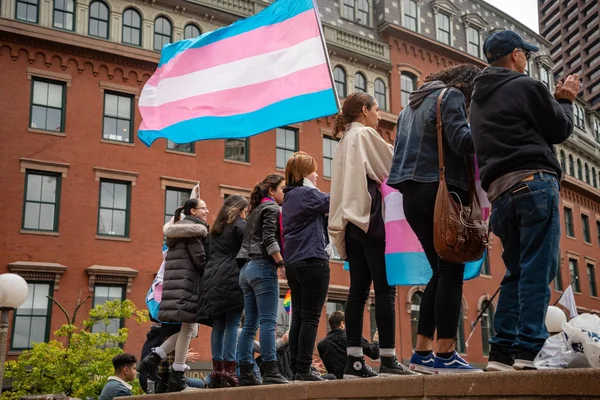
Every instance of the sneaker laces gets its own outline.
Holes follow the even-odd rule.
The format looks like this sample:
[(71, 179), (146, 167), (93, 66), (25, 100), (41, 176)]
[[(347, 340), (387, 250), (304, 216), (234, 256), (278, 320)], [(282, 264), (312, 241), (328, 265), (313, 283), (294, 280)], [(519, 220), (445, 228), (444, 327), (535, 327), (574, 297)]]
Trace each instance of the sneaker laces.
[(363, 364), (363, 367), (367, 372), (372, 374), (376, 374), (376, 372), (366, 363), (364, 359), (362, 360)]

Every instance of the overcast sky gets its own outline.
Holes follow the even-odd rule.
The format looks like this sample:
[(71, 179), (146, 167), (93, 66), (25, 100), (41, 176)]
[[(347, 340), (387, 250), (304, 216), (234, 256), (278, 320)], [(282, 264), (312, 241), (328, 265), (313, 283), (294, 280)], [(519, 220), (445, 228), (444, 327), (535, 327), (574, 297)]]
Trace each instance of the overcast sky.
[(484, 0), (506, 13), (536, 32), (539, 32), (537, 0)]

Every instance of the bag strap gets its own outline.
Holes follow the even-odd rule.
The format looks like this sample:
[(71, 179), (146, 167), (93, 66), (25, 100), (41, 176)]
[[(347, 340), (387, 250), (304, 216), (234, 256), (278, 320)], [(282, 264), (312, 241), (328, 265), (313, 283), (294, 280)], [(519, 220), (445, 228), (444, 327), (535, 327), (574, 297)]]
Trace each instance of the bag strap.
[(436, 114), (436, 125), (438, 144), (439, 169), (440, 177), (440, 181), (445, 181), (445, 171), (443, 151), (443, 144), (442, 133), (443, 127), (441, 115), (441, 108), (442, 100), (447, 88), (444, 88), (441, 92), (437, 99)]

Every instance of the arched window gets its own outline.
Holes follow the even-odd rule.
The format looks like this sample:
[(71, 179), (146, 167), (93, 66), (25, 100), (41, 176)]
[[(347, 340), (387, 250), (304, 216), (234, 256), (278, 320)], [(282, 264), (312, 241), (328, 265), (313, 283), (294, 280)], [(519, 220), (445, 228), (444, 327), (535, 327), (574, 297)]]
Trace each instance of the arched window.
[(359, 72), (355, 74), (354, 81), (354, 87), (355, 91), (366, 92), (367, 90), (366, 79), (364, 75)]
[(584, 166), (585, 176), (585, 181), (588, 185), (589, 184), (591, 183), (590, 178), (590, 172), (588, 163), (586, 162)]
[(563, 172), (566, 172), (566, 159), (565, 152), (562, 150), (560, 150), (559, 156), (560, 158), (561, 170), (562, 168)]
[(184, 31), (184, 39), (188, 39), (195, 38), (201, 35), (201, 31), (199, 27), (193, 23), (189, 23), (191, 24), (186, 25)]
[(122, 42), (124, 43), (139, 46), (141, 46), (141, 38), (142, 28), (141, 23), (142, 19), (140, 14), (136, 9), (128, 8), (123, 14), (123, 19)]
[(402, 107), (406, 107), (408, 105), (410, 93), (416, 90), (417, 82), (417, 77), (407, 72), (402, 72), (401, 77), (401, 102)]
[(597, 182), (597, 178), (596, 171), (595, 167), (592, 167), (591, 174), (592, 172), (592, 184), (594, 188), (598, 188)]
[(154, 30), (154, 50), (161, 51), (164, 45), (171, 42), (172, 34), (172, 27), (171, 23), (167, 18), (163, 17), (159, 17), (155, 19)]
[(386, 86), (382, 79), (376, 79), (374, 83), (374, 96), (377, 101), (380, 108), (380, 109), (385, 110), (387, 109), (386, 90)]
[[(74, 30), (75, 26), (75, 0), (54, 0), (53, 21), (53, 26), (60, 29)], [(21, 4), (18, 1), (17, 4)]]
[(336, 66), (333, 71), (335, 85), (338, 96), (342, 98), (347, 98), (347, 84), (346, 73), (344, 69), (340, 66)]
[(574, 177), (575, 175), (574, 164), (574, 160), (572, 155), (571, 154), (568, 156), (569, 164), (569, 171), (568, 173), (569, 175)]
[(88, 35), (108, 39), (109, 37), (109, 11), (108, 7), (104, 2), (100, 1), (95, 1), (90, 4), (89, 9), (89, 24)]
[(416, 348), (417, 336), (417, 332), (421, 301), (423, 292), (417, 291), (411, 296), (411, 331), (412, 343), (413, 349)]
[(577, 159), (577, 178), (581, 180), (583, 180), (582, 165), (582, 163), (580, 159)]
[(482, 348), (485, 356), (489, 355), (490, 345), (489, 341), (494, 335), (494, 311), (493, 306), (488, 300), (484, 300), (481, 304), (481, 310), (487, 309), (482, 315), (481, 322)]

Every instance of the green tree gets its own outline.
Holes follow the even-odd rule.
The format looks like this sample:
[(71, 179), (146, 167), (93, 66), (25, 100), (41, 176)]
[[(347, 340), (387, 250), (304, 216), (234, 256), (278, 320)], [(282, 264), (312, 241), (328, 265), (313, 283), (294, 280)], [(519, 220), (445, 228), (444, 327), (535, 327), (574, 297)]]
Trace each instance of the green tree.
[[(28, 395), (63, 393), (69, 396), (79, 398), (97, 398), (106, 382), (107, 377), (113, 374), (112, 358), (123, 351), (120, 345), (126, 342), (128, 335), (128, 328), (120, 328), (116, 334), (101, 332), (92, 332), (92, 327), (96, 324), (109, 324), (111, 319), (134, 319), (138, 324), (148, 321), (148, 311), (138, 309), (131, 300), (121, 301), (117, 300), (98, 305), (90, 311), (87, 319), (77, 326), (75, 320), (79, 309), (90, 297), (79, 301), (72, 316), (55, 299), (49, 298), (64, 312), (68, 322), (55, 332), (55, 336), (62, 339), (34, 344), (32, 349), (22, 353), (18, 359), (6, 363), (5, 378), (12, 380), (13, 391), (3, 392), (1, 400), (18, 400), (21, 396)], [(134, 388), (137, 393), (141, 393), (137, 380)]]

